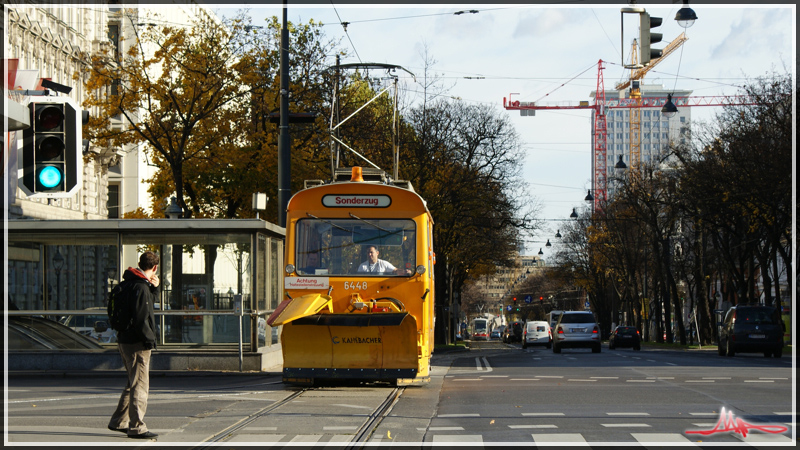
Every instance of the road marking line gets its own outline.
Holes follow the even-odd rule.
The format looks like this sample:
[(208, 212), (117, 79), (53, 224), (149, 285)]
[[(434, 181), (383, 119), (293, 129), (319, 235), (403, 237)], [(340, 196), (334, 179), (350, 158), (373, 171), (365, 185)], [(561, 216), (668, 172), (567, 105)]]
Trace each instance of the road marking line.
[(686, 383), (715, 383), (715, 380), (708, 380), (702, 379), (704, 380), (685, 380)]
[(693, 441), (678, 433), (631, 433), (631, 436), (635, 438), (638, 442), (643, 443), (675, 442), (688, 443)]
[(453, 418), (472, 417), (480, 417), (480, 413), (457, 413), (455, 414), (439, 414), (438, 413), (437, 418)]
[(625, 428), (634, 427), (651, 427), (650, 425), (642, 423), (622, 423), (618, 424), (601, 424), (601, 426), (606, 427), (627, 427)]
[(598, 380), (592, 379), (567, 379), (568, 382), (595, 382)]
[[(476, 443), (483, 442), (483, 435), (433, 435), (433, 443), (442, 442), (446, 443), (453, 442), (461, 442)], [(450, 430), (440, 430), (443, 431), (452, 431)]]
[(732, 378), (730, 377), (704, 377), (701, 379), (718, 380), (729, 380)]
[(768, 380), (761, 379), (757, 380), (744, 380), (745, 383), (774, 383), (774, 380)]
[(536, 378), (555, 378), (560, 379), (565, 377), (562, 376), (549, 376), (539, 375), (535, 375)]
[(626, 382), (634, 382), (649, 383), (653, 383), (656, 381), (654, 380), (638, 380), (634, 379), (632, 380), (626, 380)]
[(541, 381), (537, 378), (511, 378), (513, 379), (509, 379), (509, 381)]
[(560, 443), (575, 443), (579, 442), (584, 443), (586, 442), (585, 438), (579, 433), (556, 433), (552, 434), (531, 434), (535, 444)]
[(598, 376), (594, 376), (590, 378), (597, 379), (619, 379), (619, 377), (612, 376), (604, 377)]
[(336, 406), (352, 408), (366, 409), (371, 410), (375, 408), (359, 405), (345, 404), (331, 404), (331, 406)]
[(509, 376), (507, 375), (481, 375), (481, 378), (506, 378)]
[(714, 412), (690, 412), (689, 415), (696, 416), (716, 416), (720, 413)]
[(288, 442), (310, 443), (315, 443), (319, 441), (322, 436), (323, 435), (298, 435), (294, 437)]

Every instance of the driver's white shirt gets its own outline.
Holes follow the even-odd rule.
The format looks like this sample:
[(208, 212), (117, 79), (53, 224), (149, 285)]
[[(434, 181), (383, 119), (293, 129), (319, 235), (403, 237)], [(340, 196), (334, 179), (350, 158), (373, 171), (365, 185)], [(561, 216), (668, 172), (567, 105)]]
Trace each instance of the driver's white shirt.
[(384, 260), (378, 259), (375, 264), (370, 263), (369, 260), (365, 261), (358, 267), (357, 271), (360, 273), (379, 273), (392, 272), (397, 269), (390, 263)]

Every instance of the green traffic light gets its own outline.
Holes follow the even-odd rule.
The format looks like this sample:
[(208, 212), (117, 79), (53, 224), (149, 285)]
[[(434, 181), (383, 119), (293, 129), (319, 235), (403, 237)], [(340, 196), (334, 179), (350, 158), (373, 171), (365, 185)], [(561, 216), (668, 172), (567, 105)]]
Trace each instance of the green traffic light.
[(62, 179), (62, 175), (60, 170), (53, 166), (47, 166), (42, 168), (38, 175), (39, 182), (43, 187), (48, 189), (56, 187), (60, 184)]

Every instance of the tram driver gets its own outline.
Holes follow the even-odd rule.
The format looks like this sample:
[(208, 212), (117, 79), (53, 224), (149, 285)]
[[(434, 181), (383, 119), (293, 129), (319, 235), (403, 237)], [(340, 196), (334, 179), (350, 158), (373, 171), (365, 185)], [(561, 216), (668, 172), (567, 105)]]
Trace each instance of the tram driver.
[(379, 259), (379, 251), (375, 245), (369, 245), (367, 255), (368, 259), (360, 264), (357, 270), (358, 273), (366, 273), (383, 274), (392, 273), (398, 275), (405, 275), (410, 276), (413, 272), (409, 269), (398, 269), (389, 262), (381, 259)]
[(300, 271), (306, 274), (316, 274), (327, 273), (326, 269), (320, 265), (319, 252), (312, 252), (307, 254), (306, 259), (306, 266), (300, 269)]

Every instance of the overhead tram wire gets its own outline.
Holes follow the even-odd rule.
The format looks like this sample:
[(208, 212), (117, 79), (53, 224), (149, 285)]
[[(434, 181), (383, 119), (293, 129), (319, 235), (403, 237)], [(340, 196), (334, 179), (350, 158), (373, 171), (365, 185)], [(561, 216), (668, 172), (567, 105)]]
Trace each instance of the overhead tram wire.
[(363, 62), (348, 32), (347, 27), (351, 22), (343, 22), (332, 0), (330, 0), (331, 6), (336, 15), (340, 25), (341, 25), (346, 36), (359, 62), (360, 63), (364, 63)]
[[(472, 9), (467, 11), (460, 11), (440, 13), (424, 14), (409, 16), (388, 17), (384, 18), (367, 19), (345, 22), (349, 25), (350, 24), (374, 22), (382, 21), (399, 20), (412, 19), (430, 17), (442, 16), (459, 15), (468, 12), (473, 13), (487, 12), (499, 10), (514, 9), (519, 7), (515, 7), (513, 8), (492, 8), (477, 10)], [(329, 24), (321, 24), (324, 26)]]

